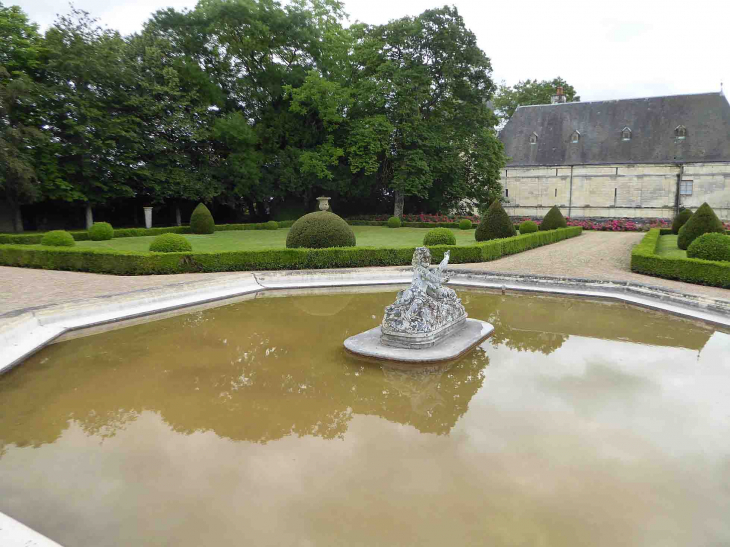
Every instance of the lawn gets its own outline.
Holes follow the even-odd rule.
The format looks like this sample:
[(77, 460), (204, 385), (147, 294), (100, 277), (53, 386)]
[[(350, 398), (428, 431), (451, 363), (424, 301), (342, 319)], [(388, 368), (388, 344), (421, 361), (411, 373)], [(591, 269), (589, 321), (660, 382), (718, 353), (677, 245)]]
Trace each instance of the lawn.
[(677, 243), (678, 235), (665, 235), (660, 236), (656, 252), (657, 255), (671, 258), (687, 258), (686, 251), (679, 249)]
[[(276, 248), (285, 248), (288, 229), (270, 230), (223, 231), (208, 235), (199, 235), (187, 234), (183, 235), (191, 242), (194, 251), (212, 252), (242, 250), (252, 250)], [(378, 226), (353, 226), (352, 228), (356, 236), (357, 246), (374, 247), (413, 247), (422, 245), (424, 237), (428, 230), (423, 228), (400, 228), (394, 229)], [(154, 236), (116, 238), (108, 241), (78, 241), (76, 245), (79, 248), (109, 249), (131, 251), (147, 251)], [(456, 237), (457, 245), (470, 245), (476, 243), (474, 236), (475, 230), (461, 230), (452, 230)]]

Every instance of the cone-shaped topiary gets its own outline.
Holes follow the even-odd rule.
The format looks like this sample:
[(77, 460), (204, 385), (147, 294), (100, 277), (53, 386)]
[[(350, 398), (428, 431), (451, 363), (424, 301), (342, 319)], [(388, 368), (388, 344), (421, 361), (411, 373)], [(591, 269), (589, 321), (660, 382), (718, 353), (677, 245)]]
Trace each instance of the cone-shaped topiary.
[(95, 222), (88, 230), (88, 235), (91, 240), (96, 241), (111, 240), (114, 235), (114, 231), (112, 225), (108, 223), (104, 222)]
[(519, 230), (520, 234), (524, 234), (533, 233), (538, 231), (538, 225), (534, 222), (530, 220), (527, 220), (522, 222), (519, 226)]
[(190, 224), (191, 232), (197, 234), (212, 234), (215, 230), (215, 224), (212, 215), (207, 207), (203, 203), (199, 203), (194, 210), (190, 219)]
[(452, 230), (448, 228), (436, 228), (428, 231), (424, 238), (423, 243), (425, 246), (444, 245), (456, 245), (456, 239)]
[(567, 223), (558, 206), (553, 206), (543, 219), (539, 227), (539, 231), (544, 231), (567, 227)]
[(478, 241), (484, 241), (515, 236), (516, 231), (512, 222), (499, 201), (496, 199), (482, 216), (480, 223), (475, 232), (475, 239)]
[(149, 250), (153, 252), (185, 252), (192, 251), (192, 245), (185, 237), (179, 234), (171, 233), (166, 233), (158, 236), (154, 239), (150, 245)]
[(687, 209), (683, 209), (676, 215), (673, 221), (671, 229), (673, 234), (678, 234), (681, 228), (689, 219), (693, 214), (691, 210)]
[(41, 245), (52, 246), (58, 246), (71, 247), (75, 246), (75, 240), (71, 234), (64, 230), (56, 230), (45, 233), (41, 240)]
[(695, 239), (689, 246), (687, 250), (687, 257), (694, 258), (717, 261), (730, 261), (730, 236), (718, 233), (706, 233)]
[(400, 228), (401, 226), (401, 220), (398, 216), (394, 216), (389, 218), (387, 222), (387, 226), (390, 228)]
[(347, 247), (356, 246), (355, 234), (345, 220), (333, 213), (326, 211), (318, 211), (302, 216), (292, 225), (287, 236), (286, 248), (314, 248)]
[(677, 243), (680, 249), (686, 250), (693, 241), (698, 237), (706, 233), (724, 233), (724, 227), (722, 223), (709, 205), (705, 202), (697, 210), (681, 228), (680, 227)]
[(473, 224), (471, 220), (469, 219), (462, 219), (459, 223), (459, 228), (462, 230), (468, 230), (472, 228)]

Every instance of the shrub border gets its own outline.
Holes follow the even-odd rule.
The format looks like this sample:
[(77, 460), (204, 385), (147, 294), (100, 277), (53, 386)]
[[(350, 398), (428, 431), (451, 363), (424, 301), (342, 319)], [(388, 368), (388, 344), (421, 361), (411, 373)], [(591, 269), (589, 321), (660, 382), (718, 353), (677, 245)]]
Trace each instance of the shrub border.
[[(415, 247), (382, 248), (360, 247), (317, 249), (280, 249), (214, 252), (153, 253), (149, 252), (117, 251), (107, 249), (65, 248), (19, 245), (0, 245), (0, 265), (8, 266), (101, 273), (117, 275), (146, 275), (203, 272), (282, 270), (291, 270), (410, 265)], [(515, 236), (510, 238), (492, 240), (468, 246), (444, 245), (430, 247), (433, 261), (440, 262), (446, 250), (451, 250), (450, 262), (454, 264), (484, 262), (578, 236), (583, 232), (581, 227), (569, 227), (561, 229)]]
[(661, 236), (671, 234), (671, 229), (651, 229), (644, 237), (641, 242), (634, 247), (631, 254), (631, 270), (638, 273), (696, 284), (706, 285), (724, 288), (730, 288), (730, 262), (711, 261), (692, 258), (671, 258), (655, 254)]

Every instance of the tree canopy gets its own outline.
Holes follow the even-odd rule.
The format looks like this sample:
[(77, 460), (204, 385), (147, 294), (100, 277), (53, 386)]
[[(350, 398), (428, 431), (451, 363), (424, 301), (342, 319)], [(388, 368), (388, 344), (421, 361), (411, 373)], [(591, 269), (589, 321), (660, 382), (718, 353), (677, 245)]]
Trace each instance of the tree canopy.
[(549, 80), (540, 81), (527, 79), (512, 86), (500, 85), (494, 98), (495, 112), (504, 123), (511, 117), (519, 106), (551, 104), (551, 97), (555, 95), (557, 87), (562, 87), (567, 102), (579, 102), (580, 98), (573, 87), (560, 77)]

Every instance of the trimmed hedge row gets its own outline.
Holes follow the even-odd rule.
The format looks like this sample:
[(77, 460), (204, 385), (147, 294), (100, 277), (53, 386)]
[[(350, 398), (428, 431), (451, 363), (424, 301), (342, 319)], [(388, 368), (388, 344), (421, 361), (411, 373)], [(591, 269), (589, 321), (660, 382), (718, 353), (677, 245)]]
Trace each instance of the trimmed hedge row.
[[(163, 254), (102, 249), (42, 247), (32, 247), (24, 245), (0, 245), (0, 265), (9, 266), (102, 273), (120, 275), (139, 275), (228, 271), (292, 270), (378, 266), (410, 265), (415, 247), (389, 248), (354, 247), (321, 249), (279, 249), (218, 252), (167, 253)], [(442, 245), (430, 247), (433, 263), (441, 262), (445, 250), (451, 250), (450, 263), (485, 262), (580, 235), (583, 229), (579, 227), (570, 227), (563, 229), (534, 233), (465, 246)]]
[(690, 258), (673, 258), (657, 255), (656, 251), (659, 239), (663, 231), (671, 235), (671, 230), (651, 229), (638, 245), (633, 248), (631, 258), (631, 268), (633, 272), (669, 279), (679, 280), (685, 282), (726, 288), (730, 288), (730, 263)]

